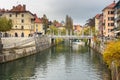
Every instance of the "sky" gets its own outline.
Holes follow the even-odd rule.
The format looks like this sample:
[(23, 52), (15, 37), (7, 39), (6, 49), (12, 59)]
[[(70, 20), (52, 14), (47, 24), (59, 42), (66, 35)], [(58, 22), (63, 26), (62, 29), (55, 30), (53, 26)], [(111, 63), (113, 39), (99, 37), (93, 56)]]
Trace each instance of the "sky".
[[(26, 9), (30, 11), (34, 14), (37, 14), (39, 18), (40, 17), (44, 16), (43, 15), (43, 14), (47, 14), (46, 15), (48, 19), (54, 21), (52, 20), (65, 21), (66, 14), (67, 15), (71, 16), (71, 17), (73, 20), (74, 24), (84, 25), (88, 19), (94, 17), (96, 14), (101, 13), (102, 13), (102, 9), (103, 9), (108, 5), (110, 4), (115, 0), (0, 0), (0, 8), (11, 9), (13, 5), (14, 6), (17, 6), (15, 5), (21, 4), (23, 5), (24, 4), (26, 5)], [(118, 0), (116, 0), (114, 1), (118, 2)]]

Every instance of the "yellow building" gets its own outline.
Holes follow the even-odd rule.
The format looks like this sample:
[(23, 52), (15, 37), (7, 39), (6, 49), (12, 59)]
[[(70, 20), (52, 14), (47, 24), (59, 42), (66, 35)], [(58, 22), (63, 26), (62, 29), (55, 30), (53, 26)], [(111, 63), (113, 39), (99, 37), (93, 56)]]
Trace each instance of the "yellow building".
[(15, 37), (13, 36), (18, 37), (27, 37), (31, 35), (36, 32), (42, 32), (40, 31), (41, 29), (43, 33), (43, 31), (41, 27), (42, 27), (42, 23), (36, 22), (35, 19), (35, 15), (31, 13), (31, 12), (26, 10), (26, 6), (25, 5), (21, 6), (23, 5), (19, 5), (17, 6), (12, 6), (14, 7), (10, 10), (7, 10), (3, 9), (2, 11), (0, 8), (0, 16), (2, 17), (6, 17), (8, 19), (12, 20), (13, 26), (11, 30), (6, 33), (10, 34), (8, 35), (11, 36)]
[(42, 19), (41, 19), (36, 16), (35, 18), (34, 25), (34, 32), (39, 33), (45, 34), (44, 33), (43, 24), (42, 23)]
[(95, 31), (98, 32), (99, 30), (100, 17), (100, 14), (97, 14), (95, 17)]
[(114, 8), (116, 4), (115, 1), (114, 2), (103, 9), (103, 25), (104, 23), (103, 28), (103, 32), (104, 36), (114, 36), (114, 33), (111, 31), (114, 27)]

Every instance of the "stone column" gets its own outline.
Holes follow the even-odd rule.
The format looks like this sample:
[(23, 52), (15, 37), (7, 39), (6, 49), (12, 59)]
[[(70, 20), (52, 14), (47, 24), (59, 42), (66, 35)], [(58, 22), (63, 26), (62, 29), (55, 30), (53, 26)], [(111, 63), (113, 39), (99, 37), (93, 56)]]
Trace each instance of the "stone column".
[(3, 46), (1, 36), (0, 34), (0, 53), (2, 53)]

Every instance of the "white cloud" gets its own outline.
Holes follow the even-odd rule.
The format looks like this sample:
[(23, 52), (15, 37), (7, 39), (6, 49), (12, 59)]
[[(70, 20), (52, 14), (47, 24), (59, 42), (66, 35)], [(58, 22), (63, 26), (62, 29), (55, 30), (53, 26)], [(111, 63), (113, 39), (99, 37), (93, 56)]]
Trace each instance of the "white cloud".
[[(66, 14), (70, 15), (73, 19), (75, 23), (83, 23), (81, 24), (85, 23), (85, 21), (91, 17), (94, 17), (97, 13), (101, 13), (102, 9), (106, 6), (113, 2), (113, 0), (0, 0), (0, 8), (6, 8), (8, 9), (13, 8), (11, 7), (20, 3), (21, 4), (26, 4), (27, 9), (31, 11), (32, 13), (36, 13), (40, 18), (43, 14), (46, 14), (49, 19), (52, 20), (64, 20), (66, 15)], [(115, 0), (117, 1), (119, 0)]]

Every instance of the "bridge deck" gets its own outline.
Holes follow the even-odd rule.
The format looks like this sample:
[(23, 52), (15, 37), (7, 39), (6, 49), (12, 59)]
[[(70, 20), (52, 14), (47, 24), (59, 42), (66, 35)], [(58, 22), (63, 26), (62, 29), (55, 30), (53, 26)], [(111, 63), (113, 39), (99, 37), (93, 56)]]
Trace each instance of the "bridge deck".
[(86, 35), (82, 36), (70, 35), (48, 35), (49, 38), (58, 38), (71, 39), (92, 39), (94, 37), (92, 36)]

